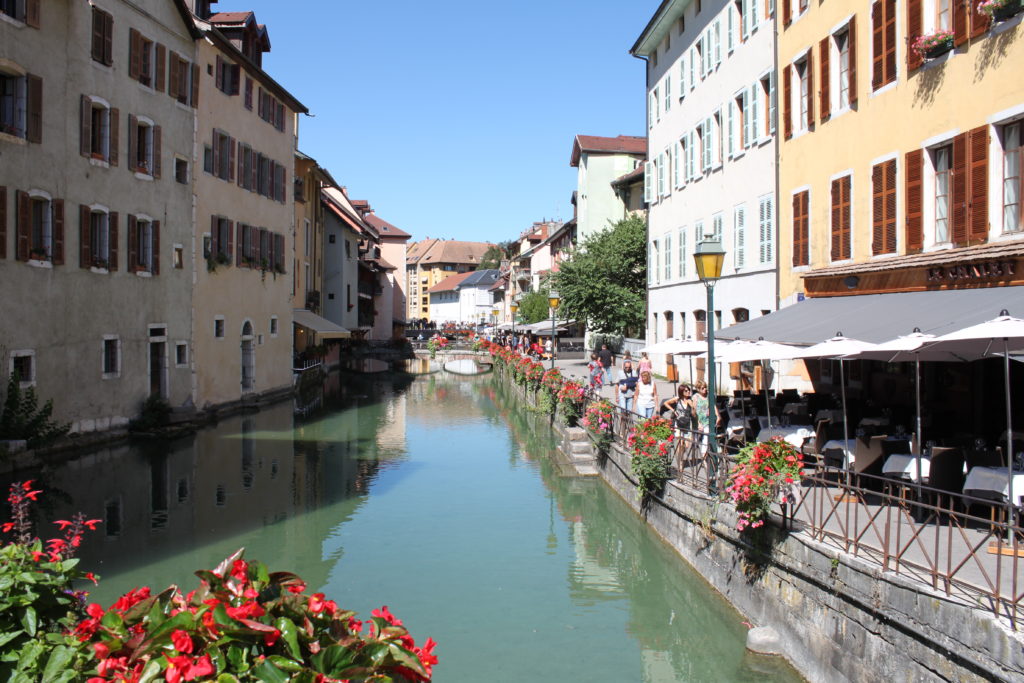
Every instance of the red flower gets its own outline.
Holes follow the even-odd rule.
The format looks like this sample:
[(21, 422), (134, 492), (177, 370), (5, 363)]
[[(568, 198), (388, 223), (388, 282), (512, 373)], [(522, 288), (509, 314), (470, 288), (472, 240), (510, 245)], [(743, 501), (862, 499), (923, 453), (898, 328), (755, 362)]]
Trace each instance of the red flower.
[(390, 624), (396, 626), (403, 626), (402, 622), (390, 612), (389, 608), (385, 605), (378, 610), (374, 610), (371, 612), (372, 616), (385, 619)]
[(258, 603), (251, 601), (237, 607), (226, 607), (227, 614), (234, 619), (247, 619), (264, 615), (265, 611)]
[(173, 631), (171, 635), (171, 639), (174, 649), (179, 652), (187, 654), (193, 652), (193, 643), (191, 638), (186, 631), (178, 629)]
[(271, 632), (266, 632), (264, 635), (264, 642), (266, 646), (271, 647), (276, 643), (282, 633), (276, 628)]
[(234, 578), (240, 581), (246, 581), (248, 577), (247, 576), (248, 564), (243, 560), (239, 559), (234, 561), (230, 574)]
[(110, 647), (101, 642), (93, 645), (94, 652), (97, 659), (102, 660), (106, 659), (110, 653)]
[(100, 619), (104, 616), (105, 612), (100, 604), (92, 603), (86, 608), (86, 613), (91, 617), (96, 619)]
[(59, 526), (60, 530), (64, 530), (65, 529), (73, 524), (71, 521), (65, 520), (57, 520), (53, 522), (53, 523)]
[(300, 581), (300, 582), (294, 584), (288, 585), (288, 591), (294, 594), (299, 594), (303, 592), (306, 588), (306, 584)]

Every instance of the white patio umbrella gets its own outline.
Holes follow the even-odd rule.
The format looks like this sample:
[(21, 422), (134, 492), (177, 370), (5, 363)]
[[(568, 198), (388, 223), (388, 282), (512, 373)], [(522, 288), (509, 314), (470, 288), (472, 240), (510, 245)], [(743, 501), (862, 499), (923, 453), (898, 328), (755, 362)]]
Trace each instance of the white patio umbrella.
[[(843, 357), (873, 349), (877, 345), (845, 337), (839, 331), (836, 336), (830, 339), (802, 350), (797, 353), (793, 358), (819, 358), (838, 359), (840, 363), (841, 397), (842, 401), (843, 419), (844, 450), (849, 450), (848, 426), (845, 383), (844, 362)], [(849, 471), (847, 466), (847, 475)]]
[[(732, 363), (752, 361), (766, 361), (770, 364), (773, 360), (787, 360), (795, 358), (797, 354), (805, 350), (805, 347), (800, 347), (767, 341), (762, 338), (755, 341), (735, 341), (723, 346), (721, 351), (716, 353), (716, 360), (725, 363)], [(771, 426), (770, 404), (768, 395), (766, 390), (766, 412), (769, 426)]]
[(1013, 438), (1009, 362), (1011, 349), (1017, 350), (1024, 346), (1024, 320), (1009, 316), (1007, 311), (1003, 310), (997, 318), (938, 337), (927, 345), (926, 349), (932, 349), (959, 354), (980, 353), (982, 357), (1001, 354), (1004, 362), (1004, 375), (1007, 429), (1006, 433), (1007, 457), (1007, 524), (1012, 525), (1013, 503), (1012, 499), (1013, 483), (1013, 457), (1012, 448)]
[(686, 355), (704, 353), (707, 349), (707, 343), (704, 341), (685, 340), (680, 338), (669, 338), (644, 347), (639, 350), (640, 352), (653, 353)]

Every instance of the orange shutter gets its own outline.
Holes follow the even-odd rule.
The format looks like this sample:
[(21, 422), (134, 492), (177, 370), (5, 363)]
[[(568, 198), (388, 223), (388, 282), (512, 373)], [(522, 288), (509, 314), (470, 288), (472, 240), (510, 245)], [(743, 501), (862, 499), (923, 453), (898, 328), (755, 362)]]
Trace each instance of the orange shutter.
[(805, 191), (793, 195), (793, 267), (808, 265), (808, 237), (806, 229), (807, 197), (807, 192)]
[(53, 199), (51, 203), (52, 213), (52, 246), (51, 261), (53, 265), (63, 265), (65, 260), (64, 237), (64, 224), (65, 220), (64, 203), (63, 199)]
[(109, 164), (114, 167), (118, 166), (119, 160), (119, 109), (113, 107), (110, 111), (109, 128), (110, 132), (109, 137)]
[(151, 233), (152, 237), (151, 241), (152, 245), (152, 268), (151, 272), (155, 275), (159, 274), (160, 258), (160, 221), (157, 220), (152, 222), (151, 227)]
[(91, 156), (91, 101), (88, 96), (82, 95), (80, 99), (80, 154), (87, 157)]
[(834, 179), (831, 184), (831, 260), (836, 261), (842, 258), (841, 238), (842, 234), (841, 197), (841, 193), (840, 179)]
[(849, 102), (852, 107), (857, 101), (857, 63), (856, 16), (852, 16), (848, 25), (848, 60)]
[(840, 210), (842, 222), (842, 230), (840, 238), (841, 245), (841, 258), (846, 259), (852, 258), (852, 176), (847, 176), (841, 180), (841, 189)]
[(884, 21), (882, 0), (876, 0), (872, 5), (872, 89), (879, 89), (883, 83), (884, 73)]
[(16, 259), (20, 261), (28, 261), (30, 257), (31, 219), (31, 201), (28, 193), (21, 191), (15, 191), (16, 213)]
[(954, 46), (959, 46), (967, 42), (969, 36), (968, 15), (968, 4), (971, 0), (953, 0), (951, 9), (952, 13), (954, 40)]
[(36, 29), (40, 28), (40, 9), (41, 0), (25, 0), (25, 24)]
[(824, 122), (830, 115), (830, 51), (831, 37), (826, 37), (821, 40), (819, 44), (820, 72), (820, 119)]
[(80, 268), (88, 269), (92, 266), (91, 245), (91, 210), (89, 206), (85, 205), (80, 205), (79, 246), (80, 264)]
[(923, 247), (923, 150), (917, 149), (905, 154), (905, 175), (906, 229), (905, 235), (907, 253), (919, 252)]
[(0, 186), (0, 259), (7, 259), (7, 188), (4, 186)]
[(989, 229), (988, 220), (988, 161), (989, 133), (987, 124), (968, 131), (969, 171), (968, 179), (969, 189), (968, 220), (968, 238), (971, 243), (986, 242)]
[(955, 136), (953, 143), (952, 164), (952, 179), (951, 208), (952, 237), (954, 246), (963, 246), (968, 242), (967, 223), (967, 187), (968, 183), (967, 142), (967, 133)]
[(806, 125), (809, 130), (813, 129), (815, 120), (814, 109), (815, 90), (814, 83), (814, 63), (813, 46), (808, 49), (806, 61), (807, 95), (807, 114)]
[(884, 188), (882, 164), (874, 166), (872, 170), (872, 255), (884, 254)]
[(164, 45), (160, 44), (155, 44), (155, 66), (156, 72), (154, 81), (155, 83), (155, 90), (159, 92), (163, 92), (165, 86), (166, 70), (166, 49)]
[(893, 159), (885, 163), (884, 173), (885, 187), (885, 243), (886, 253), (897, 253), (897, 231), (896, 218), (897, 196), (896, 186), (897, 168), (897, 161)]
[(884, 0), (886, 10), (885, 15), (884, 40), (885, 44), (885, 62), (884, 83), (889, 83), (895, 81), (896, 77), (896, 0)]
[(789, 26), (792, 20), (791, 4), (791, 0), (782, 0), (782, 13), (783, 25), (787, 27)]
[(979, 8), (982, 0), (970, 0), (971, 4), (970, 26), (971, 25), (970, 37), (977, 37), (985, 33), (991, 25), (991, 18), (988, 14), (981, 12)]
[(915, 50), (912, 47), (914, 40), (923, 33), (923, 23), (922, 0), (908, 0), (907, 7), (907, 52), (908, 70), (913, 70), (919, 68), (923, 63), (923, 57)]
[(26, 75), (28, 101), (27, 114), (26, 136), (27, 142), (42, 143), (42, 112), (43, 104), (42, 81), (40, 77), (30, 74)]
[(140, 270), (139, 258), (138, 253), (139, 248), (138, 239), (138, 222), (136, 216), (129, 214), (127, 220), (127, 224), (128, 234), (127, 238), (128, 252), (128, 259), (127, 268), (128, 272), (135, 272)]
[(129, 76), (131, 79), (138, 80), (141, 74), (141, 64), (142, 60), (141, 47), (141, 35), (134, 29), (130, 29), (129, 34)]
[(791, 94), (792, 86), (792, 66), (786, 65), (783, 70), (783, 120), (784, 136), (787, 140), (792, 137), (793, 128), (792, 123), (792, 98)]
[(118, 270), (119, 224), (119, 212), (110, 212), (108, 215), (108, 270), (112, 272)]

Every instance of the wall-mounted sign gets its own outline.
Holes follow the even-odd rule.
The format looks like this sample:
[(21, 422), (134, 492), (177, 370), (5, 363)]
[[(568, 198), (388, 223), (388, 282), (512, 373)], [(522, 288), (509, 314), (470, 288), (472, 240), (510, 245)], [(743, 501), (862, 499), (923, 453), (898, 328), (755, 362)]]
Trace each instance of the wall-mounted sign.
[(927, 271), (927, 279), (929, 283), (961, 283), (973, 281), (996, 279), (1015, 276), (1016, 264), (1013, 260), (994, 260), (974, 263), (934, 267), (929, 267)]

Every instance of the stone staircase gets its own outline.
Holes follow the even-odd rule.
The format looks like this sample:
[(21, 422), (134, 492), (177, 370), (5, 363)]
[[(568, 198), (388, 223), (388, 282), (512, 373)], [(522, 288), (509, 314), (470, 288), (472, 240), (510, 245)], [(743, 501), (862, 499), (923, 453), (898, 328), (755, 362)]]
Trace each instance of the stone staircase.
[(577, 475), (584, 476), (597, 476), (599, 472), (596, 465), (596, 450), (585, 429), (578, 427), (564, 427), (563, 432), (563, 437), (561, 445), (561, 449), (572, 465)]

